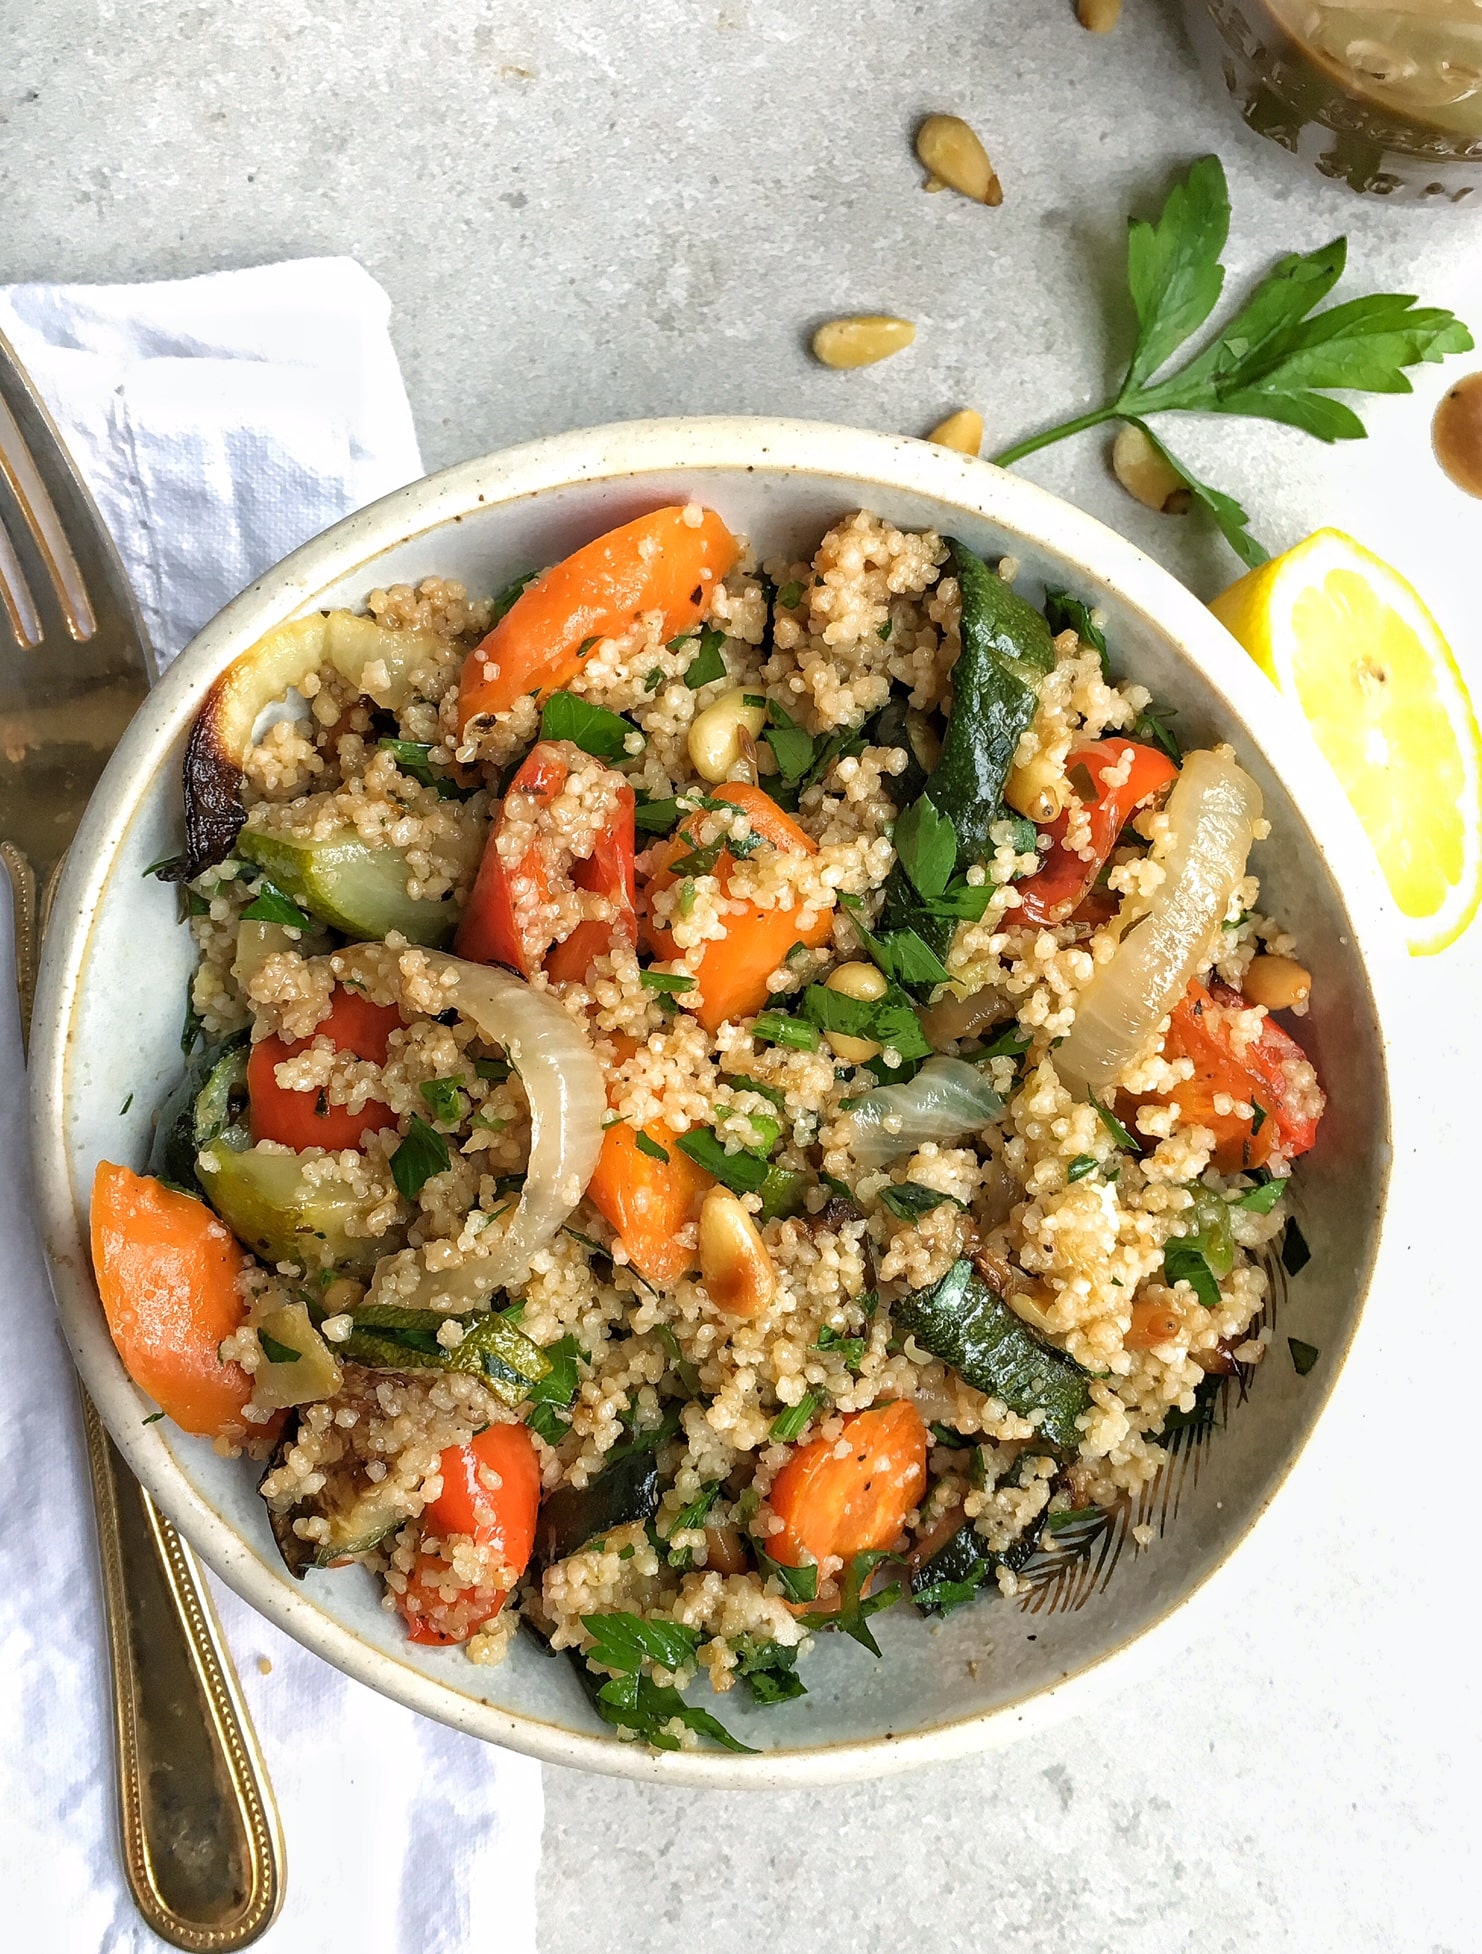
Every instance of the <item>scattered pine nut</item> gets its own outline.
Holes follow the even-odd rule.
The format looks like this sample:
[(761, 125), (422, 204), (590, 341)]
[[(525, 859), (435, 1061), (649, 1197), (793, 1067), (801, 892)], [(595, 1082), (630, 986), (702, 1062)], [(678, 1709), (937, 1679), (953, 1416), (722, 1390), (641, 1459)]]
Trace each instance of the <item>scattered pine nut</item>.
[(973, 409), (962, 409), (951, 414), (935, 426), (926, 438), (929, 442), (946, 447), (971, 456), (977, 456), (981, 450), (984, 428), (982, 416)]
[(1121, 0), (1077, 0), (1077, 18), (1082, 26), (1093, 33), (1103, 34), (1111, 32), (1118, 22), (1121, 9)]
[(927, 117), (916, 134), (916, 154), (928, 173), (925, 189), (932, 191), (947, 187), (974, 201), (995, 208), (1002, 203), (1002, 186), (979, 137), (969, 124), (957, 116), (937, 114)]
[(736, 1315), (753, 1316), (771, 1300), (776, 1288), (776, 1273), (771, 1257), (748, 1211), (732, 1191), (717, 1185), (706, 1195), (699, 1219), (699, 1247), (702, 1275), (710, 1300), (719, 1308)]
[(1252, 959), (1240, 988), (1248, 1002), (1263, 1006), (1269, 1010), (1287, 1010), (1305, 1004), (1310, 995), (1312, 981), (1310, 972), (1294, 960), (1283, 956), (1260, 954)]
[(1127, 492), (1145, 506), (1165, 514), (1184, 514), (1191, 505), (1190, 490), (1140, 427), (1128, 422), (1120, 430), (1113, 445), (1111, 460), (1114, 473)]
[(907, 347), (914, 341), (916, 330), (914, 323), (888, 315), (861, 315), (832, 320), (819, 327), (811, 342), (813, 354), (823, 365), (838, 369), (857, 368), (878, 362)]

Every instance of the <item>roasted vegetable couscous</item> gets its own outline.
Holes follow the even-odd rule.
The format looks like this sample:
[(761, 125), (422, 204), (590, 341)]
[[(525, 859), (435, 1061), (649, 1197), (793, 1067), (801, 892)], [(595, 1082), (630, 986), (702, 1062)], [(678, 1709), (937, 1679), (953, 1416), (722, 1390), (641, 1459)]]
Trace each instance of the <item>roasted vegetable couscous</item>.
[(147, 1173), (104, 1163), (92, 1197), (94, 1265), (115, 1342), (134, 1379), (178, 1425), (263, 1461), (261, 1490), (284, 1561), (302, 1579), (358, 1560), (415, 1639), (496, 1663), (520, 1625), (575, 1660), (601, 1717), (659, 1747), (737, 1739), (682, 1693), (697, 1674), (771, 1704), (803, 1693), (810, 1638), (839, 1629), (874, 1649), (869, 1617), (898, 1599), (933, 1613), (1014, 1588), (1042, 1536), (1136, 1496), (1166, 1463), (1158, 1436), (1264, 1351), (1262, 1249), (1281, 1231), (1290, 1164), (1315, 1142), (1324, 1095), (1277, 1007), (1304, 1012), (1310, 984), (1292, 939), (1262, 913), (1248, 854), (1267, 835), (1259, 791), (1227, 747), (1181, 752), (1149, 692), (1116, 671), (1095, 615), (1070, 593), (1020, 594), (1013, 565), (857, 511), (824, 535), (812, 560), (758, 562), (716, 513), (690, 504), (646, 514), (488, 600), (441, 581), (371, 592), (365, 614), (318, 613), (275, 630), (217, 682), (185, 762), (186, 853), (156, 871), (179, 884), (201, 955), (189, 1002), (186, 1075), (161, 1110)]

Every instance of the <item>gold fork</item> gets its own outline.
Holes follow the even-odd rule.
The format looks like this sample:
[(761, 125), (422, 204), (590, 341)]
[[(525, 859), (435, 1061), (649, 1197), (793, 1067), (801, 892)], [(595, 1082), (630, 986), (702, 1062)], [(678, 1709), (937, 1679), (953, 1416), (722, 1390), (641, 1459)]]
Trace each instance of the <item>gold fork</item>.
[[(99, 1537), (113, 1684), (119, 1807), (125, 1872), (138, 1909), (155, 1933), (178, 1948), (216, 1951), (246, 1947), (272, 1923), (283, 1895), (283, 1843), (258, 1745), (211, 1602), (190, 1550), (133, 1477), (84, 1389), (82, 1404)], [(12, 882), (22, 1033), (28, 1036), (41, 931), (63, 857), (102, 768), (149, 685), (144, 630), (125, 573), (90, 495), (8, 342), (0, 335), (0, 852)]]

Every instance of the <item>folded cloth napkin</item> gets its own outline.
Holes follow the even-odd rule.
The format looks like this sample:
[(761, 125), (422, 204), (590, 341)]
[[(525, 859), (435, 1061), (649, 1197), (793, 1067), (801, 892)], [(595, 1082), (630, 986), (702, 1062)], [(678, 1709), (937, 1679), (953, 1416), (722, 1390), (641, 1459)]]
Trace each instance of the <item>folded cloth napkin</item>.
[[(388, 297), (354, 261), (326, 258), (136, 287), (0, 287), (0, 325), (47, 398), (119, 544), (163, 665), (235, 591), (316, 531), (421, 472), (415, 432), (388, 330)], [(32, 1222), (9, 901), (0, 899), (0, 1233), (9, 1248), (3, 1299), (8, 1328), (0, 1388), (0, 1756), (0, 1890), (7, 1894), (5, 1944), (64, 1954), (130, 1954), (163, 1946), (135, 1914), (118, 1864), (104, 1627), (78, 1405)], [(459, 1954), (473, 1948), (532, 1954), (542, 1803), (539, 1768), (385, 1702), (293, 1643), (213, 1579), (211, 1585), (266, 1756), (287, 1839), (287, 1902), (262, 1944), (268, 1954)]]

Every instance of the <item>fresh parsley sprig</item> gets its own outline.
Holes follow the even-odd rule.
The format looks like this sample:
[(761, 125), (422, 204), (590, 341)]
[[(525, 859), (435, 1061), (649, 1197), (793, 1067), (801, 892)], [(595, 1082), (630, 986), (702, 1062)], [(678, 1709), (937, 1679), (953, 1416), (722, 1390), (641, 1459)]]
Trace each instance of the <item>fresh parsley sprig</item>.
[(1224, 289), (1225, 269), (1220, 260), (1229, 234), (1230, 202), (1220, 159), (1208, 155), (1195, 163), (1184, 180), (1175, 184), (1155, 225), (1136, 219), (1130, 224), (1127, 275), (1139, 331), (1126, 375), (1114, 400), (1012, 445), (993, 458), (1004, 467), (1073, 434), (1116, 420), (1139, 425), (1249, 568), (1267, 560), (1268, 550), (1249, 532), (1247, 514), (1232, 497), (1198, 480), (1146, 425), (1147, 416), (1168, 412), (1199, 412), (1264, 418), (1297, 427), (1325, 441), (1362, 438), (1368, 430), (1350, 406), (1329, 396), (1335, 391), (1405, 393), (1412, 390), (1403, 368), (1472, 350), (1469, 330), (1445, 308), (1420, 306), (1412, 295), (1374, 294), (1315, 311), (1341, 277), (1346, 262), (1346, 238), (1281, 258), (1238, 311), (1205, 347), (1173, 372), (1157, 377), (1211, 315)]

